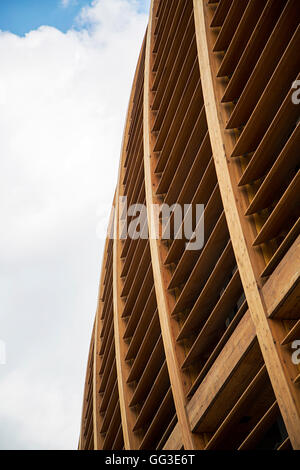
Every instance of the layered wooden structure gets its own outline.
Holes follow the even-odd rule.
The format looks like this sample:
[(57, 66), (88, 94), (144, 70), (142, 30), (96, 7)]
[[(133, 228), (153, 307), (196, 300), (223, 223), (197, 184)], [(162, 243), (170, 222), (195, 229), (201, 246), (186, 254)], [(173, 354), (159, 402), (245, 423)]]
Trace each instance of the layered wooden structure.
[[(108, 237), (104, 254), (98, 305), (88, 361), (79, 449), (300, 449), (300, 368), (292, 358), (294, 341), (300, 338), (299, 239), (299, 123), (300, 107), (292, 103), (292, 83), (299, 78), (300, 9), (298, 0), (153, 0), (148, 27), (139, 60), (132, 90), (125, 129), (118, 181), (114, 204), (118, 210), (119, 197), (127, 196), (128, 203), (146, 203), (150, 238), (136, 240), (119, 238), (119, 218), (112, 215), (109, 230), (115, 237)], [(187, 251), (185, 242), (172, 233), (169, 240), (155, 239), (152, 204), (205, 204), (205, 244), (200, 251)]]

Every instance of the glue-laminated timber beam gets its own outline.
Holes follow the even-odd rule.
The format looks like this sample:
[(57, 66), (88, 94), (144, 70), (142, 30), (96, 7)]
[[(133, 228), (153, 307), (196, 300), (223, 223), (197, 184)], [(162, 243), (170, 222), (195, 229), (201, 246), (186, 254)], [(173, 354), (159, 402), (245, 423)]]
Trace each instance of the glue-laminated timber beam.
[(122, 285), (121, 287), (120, 277), (122, 269), (121, 260), (121, 254), (122, 248), (119, 233), (120, 229), (119, 224), (119, 198), (122, 194), (122, 187), (121, 183), (124, 177), (124, 165), (126, 157), (126, 151), (128, 139), (128, 134), (130, 126), (130, 117), (133, 107), (133, 100), (138, 78), (142, 64), (143, 46), (142, 46), (136, 70), (130, 99), (128, 108), (121, 152), (118, 181), (115, 204), (114, 233), (113, 256), (113, 317), (117, 376), (122, 428), (124, 440), (124, 446), (126, 450), (137, 449), (140, 444), (140, 440), (137, 434), (134, 433), (133, 429), (136, 418), (135, 413), (129, 406), (132, 396), (133, 391), (127, 383), (127, 378), (129, 371), (129, 367), (126, 361), (127, 348), (124, 340), (125, 328), (125, 324), (121, 317), (122, 313), (121, 304), (122, 304), (121, 293)]
[(153, 204), (160, 203), (155, 195), (155, 189), (152, 175), (154, 174), (155, 166), (153, 154), (153, 142), (151, 142), (151, 130), (153, 126), (153, 118), (150, 114), (150, 95), (152, 87), (151, 78), (151, 71), (153, 58), (151, 53), (153, 38), (154, 18), (156, 9), (158, 4), (158, 0), (152, 0), (150, 10), (150, 16), (147, 37), (146, 47), (144, 88), (144, 159), (146, 199), (151, 255), (158, 310), (164, 347), (173, 395), (181, 436), (181, 440), (185, 449), (195, 449), (203, 447), (202, 439), (191, 432), (190, 426), (186, 410), (187, 401), (185, 393), (184, 384), (185, 379), (181, 370), (179, 359), (182, 355), (180, 349), (176, 343), (176, 321), (171, 316), (168, 294), (165, 287), (163, 267), (160, 250), (160, 240), (156, 240), (155, 227), (155, 215), (153, 211)]
[(111, 213), (108, 228), (108, 235), (105, 242), (100, 279), (97, 309), (95, 319), (94, 348), (94, 354), (93, 365), (94, 369), (93, 374), (93, 415), (94, 437), (94, 450), (100, 450), (103, 444), (103, 439), (99, 431), (101, 419), (100, 414), (100, 393), (99, 395), (100, 379), (99, 373), (100, 367), (100, 352), (101, 342), (100, 333), (101, 319), (103, 307), (103, 303), (102, 299), (104, 284), (103, 286), (105, 275), (105, 268), (108, 258), (109, 234), (111, 233), (113, 221), (113, 210)]
[[(208, 32), (210, 16), (204, 1), (200, 0), (194, 0), (194, 8), (198, 51), (200, 71), (209, 130), (214, 158), (220, 189), (232, 242), (248, 304), (255, 327), (259, 343), (276, 397), (281, 412), (294, 449), (300, 449), (300, 401), (299, 388), (291, 381), (288, 366), (283, 362), (281, 357), (282, 353), (279, 338), (281, 333), (280, 326), (272, 324), (267, 317), (265, 304), (260, 291), (259, 278), (260, 267), (258, 254), (250, 249), (250, 243), (246, 234), (250, 227), (243, 218), (244, 211), (241, 202), (241, 197), (232, 181), (232, 174), (227, 158), (226, 150), (229, 146), (228, 141), (231, 137), (225, 134), (225, 125), (226, 119), (225, 110), (219, 106), (221, 99), (221, 91), (216, 80), (217, 66), (212, 55), (213, 44)], [(253, 263), (253, 259), (257, 259), (257, 264)]]
[[(84, 435), (85, 427), (85, 420), (86, 422), (85, 416), (87, 409), (90, 403), (88, 400), (89, 390), (89, 383), (91, 375), (91, 371), (93, 370), (93, 363), (94, 357), (93, 353), (94, 349), (95, 333), (95, 320), (94, 322), (93, 329), (90, 343), (88, 359), (87, 364), (86, 375), (84, 389), (83, 403), (81, 423), (81, 428), (79, 442), (79, 449), (84, 449), (86, 444), (86, 439)], [(93, 382), (90, 386), (93, 387)]]

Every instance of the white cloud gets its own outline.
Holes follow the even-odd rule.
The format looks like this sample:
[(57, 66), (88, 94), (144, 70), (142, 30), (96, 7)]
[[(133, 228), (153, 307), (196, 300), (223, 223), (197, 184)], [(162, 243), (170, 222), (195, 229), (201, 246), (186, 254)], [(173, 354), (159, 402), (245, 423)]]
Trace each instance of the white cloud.
[(61, 0), (61, 2), (62, 6), (66, 8), (66, 6), (67, 8), (72, 0)]
[(146, 26), (146, 16), (138, 12), (137, 3), (126, 0), (99, 0), (83, 10), (79, 19), (82, 29), (78, 31), (71, 30), (64, 34), (53, 27), (43, 26), (22, 38), (7, 32), (0, 32), (0, 212), (2, 216), (2, 229), (0, 234), (0, 339), (7, 343), (7, 365), (0, 367), (0, 448), (77, 448), (83, 384), (89, 342), (97, 295), (98, 281), (103, 244), (96, 236), (98, 214), (102, 212), (103, 205), (111, 204), (116, 182), (121, 141), (128, 99), (139, 50)]

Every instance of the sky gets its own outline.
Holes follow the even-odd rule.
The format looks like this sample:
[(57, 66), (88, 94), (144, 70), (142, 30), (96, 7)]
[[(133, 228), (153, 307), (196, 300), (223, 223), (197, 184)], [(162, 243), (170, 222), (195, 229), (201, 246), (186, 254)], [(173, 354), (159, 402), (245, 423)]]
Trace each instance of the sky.
[(5, 344), (6, 364), (0, 364), (0, 449), (76, 449), (78, 443), (85, 372), (90, 338), (96, 305), (104, 241), (100, 235), (106, 225), (116, 183), (122, 136), (129, 96), (139, 51), (147, 23), (149, 0), (68, 0), (0, 0), (0, 213), (3, 221), (0, 236), (0, 345)]

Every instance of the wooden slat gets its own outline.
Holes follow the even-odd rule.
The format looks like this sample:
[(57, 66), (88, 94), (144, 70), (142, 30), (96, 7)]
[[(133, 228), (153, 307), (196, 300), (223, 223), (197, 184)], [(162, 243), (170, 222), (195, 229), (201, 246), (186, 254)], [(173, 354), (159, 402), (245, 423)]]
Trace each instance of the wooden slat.
[[(294, 129), (296, 123), (298, 119), (298, 108), (292, 104), (292, 92), (290, 89), (285, 99), (278, 111), (256, 150), (239, 181), (239, 186), (245, 185), (254, 181), (265, 175), (266, 172), (270, 167), (273, 162), (275, 157), (282, 152), (286, 141), (290, 141), (289, 146), (296, 139), (299, 131), (299, 125)], [(300, 73), (298, 77), (300, 80)]]
[(270, 206), (274, 199), (274, 195), (278, 195), (282, 187), (285, 187), (286, 183), (290, 180), (290, 176), (298, 165), (299, 163), (299, 157), (297, 154), (297, 150), (300, 145), (300, 126), (297, 127), (273, 165), (250, 204), (246, 212), (246, 215), (250, 215), (256, 212), (258, 212)]
[[(225, 385), (239, 366), (243, 358), (247, 357), (247, 354), (251, 349), (255, 341), (256, 335), (254, 326), (248, 310), (227, 343), (212, 366), (210, 374), (206, 376), (191, 398), (187, 406), (188, 410), (190, 424), (193, 431), (196, 431), (200, 423), (204, 418), (208, 410), (219, 396)], [(232, 391), (236, 394), (238, 390)]]
[(160, 21), (157, 21), (154, 29), (154, 36), (155, 38), (153, 52), (156, 53), (158, 48), (161, 43), (161, 42), (167, 21), (166, 21), (169, 16), (171, 11), (170, 4), (173, 0), (166, 0), (165, 2), (160, 0), (158, 10), (158, 20)]
[(130, 311), (132, 312), (134, 306), (138, 297), (142, 283), (145, 278), (150, 261), (150, 256), (149, 245), (147, 245), (144, 254), (145, 254), (140, 261), (139, 265), (137, 268), (135, 277), (130, 287), (130, 290), (126, 298), (125, 306), (122, 315), (123, 317), (127, 316)]
[(123, 438), (122, 424), (120, 424), (119, 428), (112, 446), (112, 450), (122, 450), (123, 448), (124, 443)]
[[(164, 121), (156, 140), (154, 148), (154, 152), (160, 152), (158, 162), (154, 172), (161, 173), (164, 169), (179, 132), (184, 129), (182, 120), (186, 115), (188, 109), (193, 107), (194, 103), (192, 102), (192, 98), (195, 92), (195, 88), (199, 91), (200, 84), (199, 81), (199, 74), (196, 60), (194, 60), (194, 64), (189, 76), (187, 83), (185, 83), (185, 88), (181, 96), (180, 100), (178, 100), (177, 95), (173, 95), (174, 99), (170, 101), (166, 113), (163, 115)], [(178, 122), (178, 116), (182, 117)]]
[(269, 0), (250, 38), (238, 64), (229, 82), (222, 99), (222, 103), (231, 102), (237, 99), (241, 94), (268, 40), (281, 13), (286, 4), (286, 0)]
[(229, 340), (235, 329), (241, 320), (244, 315), (247, 311), (247, 303), (248, 302), (244, 301), (239, 310), (218, 342), (195, 379), (187, 394), (188, 397), (190, 397), (194, 394), (196, 390), (207, 374), (224, 347)]
[[(179, 246), (185, 250), (182, 256), (178, 262), (177, 266), (168, 284), (168, 289), (179, 286), (184, 281), (188, 278), (194, 267), (199, 257), (199, 250), (193, 250), (187, 249), (189, 244), (186, 244), (184, 238), (178, 240), (179, 244), (175, 239), (170, 248), (171, 255), (176, 248), (179, 255), (182, 251), (178, 249)], [(204, 211), (200, 219), (197, 224), (195, 231), (196, 233), (200, 231), (201, 224), (204, 224), (204, 240), (209, 238), (212, 231), (222, 211), (222, 205), (218, 186), (216, 186), (204, 209)], [(209, 197), (209, 192), (207, 192), (206, 197)], [(203, 203), (207, 202), (204, 198)], [(192, 210), (190, 206), (190, 210)]]
[(197, 188), (198, 184), (202, 177), (204, 172), (205, 171), (212, 156), (212, 155), (208, 131), (206, 133), (202, 141), (198, 151), (192, 163), (188, 173), (185, 178), (185, 180), (181, 187), (178, 185), (171, 185), (164, 199), (164, 203), (171, 205), (176, 200), (178, 204), (189, 204), (192, 200)]
[(279, 264), (267, 281), (264, 286), (268, 293), (269, 294), (263, 294), (266, 307), (266, 313), (270, 318), (293, 319), (299, 319), (299, 290), (298, 290), (300, 279), (299, 269), (300, 261), (300, 236), (298, 236), (286, 255)]
[(127, 339), (133, 336), (134, 334), (140, 319), (144, 315), (152, 317), (154, 313), (156, 306), (156, 302), (155, 293), (153, 287), (153, 277), (151, 269), (151, 265), (148, 270), (147, 274), (145, 278), (138, 297), (133, 310), (129, 318), (125, 331), (124, 335), (124, 339)]
[(108, 378), (106, 386), (104, 391), (102, 394), (101, 402), (100, 407), (100, 413), (103, 413), (106, 409), (112, 390), (114, 384), (117, 378), (116, 369), (116, 367), (115, 358), (112, 365), (111, 364), (111, 369)]
[[(177, 422), (177, 417), (175, 412), (173, 419), (170, 422), (164, 433), (156, 447), (157, 450), (161, 450), (165, 448), (164, 447), (170, 436), (175, 427)], [(172, 450), (174, 450), (173, 448)]]
[(140, 283), (144, 275), (149, 263), (150, 259), (150, 252), (148, 243), (144, 243), (144, 248), (140, 256), (133, 260), (129, 271), (127, 274), (122, 287), (121, 294), (120, 292), (121, 297), (127, 297), (127, 302), (130, 298), (131, 294), (134, 290)]
[[(191, 202), (191, 207), (195, 207), (195, 204), (209, 204), (210, 200), (212, 205), (214, 200), (220, 204), (220, 196), (218, 187), (216, 185), (217, 181), (216, 176), (213, 160), (211, 159), (202, 177), (199, 182), (198, 186)], [(180, 259), (185, 248), (185, 241), (181, 238), (177, 237), (177, 233), (174, 240), (173, 240), (168, 252), (164, 260), (165, 265), (169, 264)], [(178, 233), (182, 233), (183, 229), (183, 225), (182, 223)], [(208, 207), (205, 207), (206, 213), (208, 213)], [(205, 228), (207, 232), (206, 223)]]
[[(239, 424), (243, 416), (248, 413), (252, 418), (250, 408), (253, 400), (258, 410), (256, 412), (266, 408), (265, 400), (274, 401), (272, 394), (267, 393), (271, 388), (265, 365), (262, 366), (262, 367), (250, 383), (220, 426), (215, 433), (205, 448), (208, 450), (214, 449), (217, 447), (222, 448), (222, 439), (224, 438), (224, 434), (230, 435), (230, 431), (234, 433), (234, 427), (235, 423)], [(257, 395), (260, 395), (260, 400), (256, 400)], [(241, 434), (240, 438), (242, 438)]]
[(214, 47), (214, 52), (225, 51), (228, 47), (238, 26), (244, 12), (247, 7), (249, 0), (232, 0), (231, 6), (225, 19), (221, 29), (217, 37)]
[(284, 345), (289, 344), (295, 340), (299, 338), (298, 337), (300, 338), (300, 319), (298, 320), (297, 320), (293, 326), (282, 341), (281, 344)]
[(217, 76), (222, 77), (226, 75), (232, 74), (246, 46), (252, 32), (266, 4), (267, 0), (253, 0), (248, 3), (242, 18), (237, 28), (230, 44), (222, 60)]
[(206, 319), (206, 317), (213, 306), (215, 301), (215, 297), (218, 291), (220, 291), (225, 280), (234, 267), (235, 263), (231, 242), (229, 241), (225, 249), (205, 285), (192, 309), (184, 323), (177, 338), (178, 341), (185, 338)]
[(159, 402), (162, 396), (166, 393), (170, 386), (166, 362), (164, 362), (148, 394), (141, 410), (138, 415), (137, 419), (134, 426), (134, 431), (138, 430), (148, 423), (155, 408)]
[[(145, 306), (141, 314), (136, 327), (132, 334), (134, 334), (130, 341), (125, 360), (129, 360), (135, 357), (146, 332), (151, 321), (155, 310), (155, 297), (154, 288), (153, 286), (149, 296), (149, 303), (145, 304)], [(148, 305), (151, 305), (151, 308), (148, 308)]]
[(107, 361), (104, 366), (104, 370), (102, 376), (101, 374), (100, 387), (99, 391), (102, 392), (104, 391), (111, 371), (111, 364), (113, 363), (113, 359), (115, 352), (115, 348), (114, 341), (113, 341), (110, 346), (108, 357), (107, 356)]
[(147, 363), (148, 358), (150, 357), (153, 346), (156, 342), (160, 334), (159, 321), (158, 317), (157, 312), (154, 314), (148, 329), (144, 337), (139, 350), (136, 355), (134, 359), (133, 365), (131, 366), (129, 374), (127, 380), (128, 383), (138, 380), (142, 373)]
[(291, 444), (290, 442), (290, 438), (288, 437), (278, 446), (277, 450), (292, 450)]
[(261, 277), (265, 277), (270, 275), (274, 270), (281, 260), (285, 254), (292, 245), (299, 235), (300, 233), (300, 220), (298, 219), (288, 233), (281, 244), (272, 257), (261, 274)]
[(299, 170), (284, 193), (259, 233), (253, 243), (254, 246), (267, 241), (279, 235), (285, 225), (286, 227), (286, 222), (297, 220), (300, 214), (300, 170)]
[(232, 0), (220, 0), (220, 2), (219, 2), (213, 18), (210, 26), (213, 27), (221, 27), (227, 15), (231, 5)]
[(159, 371), (163, 361), (163, 345), (161, 335), (155, 345), (142, 375), (135, 389), (131, 400), (130, 405), (132, 407), (141, 402), (145, 400), (145, 398), (149, 391)]
[(180, 428), (178, 423), (177, 423), (171, 434), (168, 439), (165, 445), (164, 446), (163, 450), (181, 450), (183, 447), (182, 441)]
[[(249, 120), (233, 150), (231, 156), (239, 156), (253, 151), (256, 149), (273, 118), (276, 114), (281, 104), (290, 88), (291, 84), (295, 79), (299, 71), (300, 63), (300, 59), (295, 59), (294, 52), (300, 40), (300, 25), (297, 29), (270, 80), (250, 117), (249, 114)], [(239, 126), (246, 123), (240, 121), (233, 124), (229, 122), (226, 129), (236, 125)], [(247, 110), (252, 108), (246, 105)], [(261, 73), (257, 76), (261, 77)], [(262, 68), (265, 66), (262, 63)]]
[(103, 450), (110, 450), (112, 446), (114, 441), (115, 435), (119, 427), (120, 421), (120, 410), (119, 403), (115, 408), (114, 414), (113, 414), (108, 432), (106, 434), (103, 445)]
[(152, 108), (154, 111), (166, 109), (169, 100), (180, 77), (181, 70), (185, 68), (186, 59), (185, 52), (186, 50), (191, 51), (195, 49), (195, 39), (194, 32), (192, 27), (193, 23), (193, 14), (191, 13), (189, 20), (182, 35), (176, 56), (174, 58), (171, 52), (165, 65), (166, 69), (164, 74), (155, 78), (152, 86), (155, 93), (153, 99)]
[(215, 306), (209, 317), (203, 326), (185, 359), (184, 363), (182, 364), (182, 368), (188, 367), (198, 357), (203, 353), (204, 353), (208, 350), (210, 345), (219, 331), (225, 330), (225, 320), (235, 306), (239, 297), (241, 296), (242, 288), (238, 271), (236, 271), (228, 285)]
[[(174, 146), (167, 163), (161, 178), (157, 191), (158, 194), (161, 193), (163, 194), (170, 191), (173, 186), (178, 188), (182, 187), (182, 183), (185, 179), (194, 160), (200, 145), (207, 131), (206, 116), (204, 106), (198, 116), (193, 128), (189, 129), (189, 138), (181, 152), (176, 149), (176, 142), (174, 142)], [(198, 109), (203, 101), (202, 96), (199, 92), (201, 88), (201, 85), (197, 93), (196, 89), (192, 99), (197, 107)], [(189, 121), (189, 115), (190, 109), (187, 112), (187, 118)]]
[(248, 450), (255, 449), (255, 447), (263, 437), (268, 429), (272, 425), (276, 418), (279, 414), (279, 408), (277, 402), (275, 401), (266, 412), (256, 425), (244, 440), (240, 446), (238, 450)]
[(298, 374), (296, 378), (293, 380), (294, 384), (299, 384), (300, 382), (300, 374)]
[(168, 422), (170, 418), (174, 412), (174, 408), (171, 389), (170, 387), (164, 398), (157, 412), (148, 428), (140, 446), (140, 449), (145, 449), (153, 447), (152, 441), (156, 441), (158, 432), (161, 430), (162, 424)]
[(116, 404), (118, 401), (118, 386), (116, 381), (108, 403), (104, 416), (100, 430), (100, 433), (104, 433), (107, 432), (111, 419), (115, 410)]
[[(187, 307), (194, 297), (200, 291), (208, 277), (214, 265), (225, 247), (228, 236), (228, 232), (224, 213), (223, 211), (204, 247), (192, 272), (187, 280), (179, 297), (177, 300), (175, 308), (180, 311)], [(173, 284), (169, 286), (172, 288)]]
[(163, 46), (163, 50), (159, 51), (156, 55), (152, 67), (152, 71), (158, 73), (156, 74), (161, 74), (167, 59), (172, 49), (177, 49), (178, 45), (178, 39), (181, 35), (178, 31), (184, 26), (190, 13), (190, 4), (181, 0), (176, 3), (175, 11), (171, 12), (171, 8), (169, 14), (168, 19), (165, 23), (164, 27), (165, 33), (163, 40), (161, 43)]

